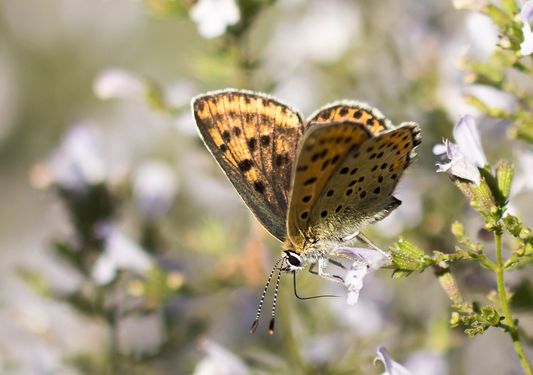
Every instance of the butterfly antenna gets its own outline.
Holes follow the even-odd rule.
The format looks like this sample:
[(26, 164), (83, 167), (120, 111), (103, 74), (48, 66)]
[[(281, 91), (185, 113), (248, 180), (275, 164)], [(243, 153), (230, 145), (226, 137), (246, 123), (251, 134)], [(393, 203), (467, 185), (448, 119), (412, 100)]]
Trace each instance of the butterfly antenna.
[(271, 272), (270, 273), (264, 288), (262, 294), (259, 305), (257, 310), (256, 317), (253, 323), (250, 328), (250, 333), (254, 333), (256, 330), (259, 324), (259, 319), (261, 314), (264, 301), (265, 297), (274, 273), (276, 270), (279, 264), (282, 259), (279, 259), (276, 263)]
[(299, 296), (297, 292), (296, 279), (296, 272), (293, 272), (293, 286), (294, 294), (298, 299), (303, 300), (315, 299), (319, 298), (328, 297), (339, 297), (341, 296), (334, 295), (330, 295), (328, 294), (324, 295), (320, 295), (307, 297), (303, 297)]
[(272, 308), (272, 313), (268, 331), (271, 336), (274, 333), (275, 317), (276, 303), (277, 305), (277, 299), (279, 287), (281, 275), (281, 270), (279, 270), (278, 273), (275, 288), (273, 299)]

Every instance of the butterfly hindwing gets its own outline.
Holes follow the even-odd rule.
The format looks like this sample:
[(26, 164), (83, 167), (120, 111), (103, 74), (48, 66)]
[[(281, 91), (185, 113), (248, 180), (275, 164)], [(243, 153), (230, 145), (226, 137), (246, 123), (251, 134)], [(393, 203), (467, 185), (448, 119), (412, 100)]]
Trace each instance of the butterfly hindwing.
[(222, 90), (194, 98), (192, 104), (194, 116), (200, 133), (205, 143), (242, 198), (265, 228), (282, 242), (286, 236), (286, 219), (293, 165), (297, 148), (303, 133), (303, 124), (299, 115), (287, 106), (267, 96), (246, 91), (232, 90)]
[(309, 125), (348, 121), (364, 125), (369, 130), (372, 135), (376, 135), (384, 131), (389, 130), (394, 128), (390, 121), (378, 110), (364, 103), (355, 101), (339, 101), (325, 106), (309, 117), (308, 122)]
[(420, 143), (419, 126), (413, 123), (409, 123), (392, 130), (386, 131), (366, 141), (358, 148), (352, 149), (349, 154), (340, 164), (328, 181), (317, 202), (310, 213), (309, 224), (313, 231), (311, 236), (319, 240), (332, 240), (349, 236), (360, 230), (363, 226), (382, 219), (399, 206), (401, 202), (392, 195), (401, 176), (414, 156), (414, 149)]
[(325, 186), (338, 168), (349, 154), (351, 150), (358, 149), (360, 145), (372, 137), (365, 126), (346, 121), (346, 122), (316, 125), (307, 128), (299, 152), (295, 166), (290, 204), (287, 224), (289, 237), (295, 245), (302, 241), (310, 226), (310, 219), (314, 207), (320, 203)]

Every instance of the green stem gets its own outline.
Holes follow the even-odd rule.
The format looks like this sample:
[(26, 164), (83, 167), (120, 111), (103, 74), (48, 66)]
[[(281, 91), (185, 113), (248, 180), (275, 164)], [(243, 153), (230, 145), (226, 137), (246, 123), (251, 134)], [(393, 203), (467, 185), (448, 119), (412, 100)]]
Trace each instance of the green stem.
[(497, 277), (497, 285), (499, 297), (504, 317), (504, 321), (508, 331), (512, 339), (514, 347), (524, 370), (527, 375), (533, 375), (533, 372), (531, 366), (526, 357), (521, 343), (519, 339), (518, 331), (511, 314), (505, 289), (504, 282), (504, 272), (502, 256), (501, 233), (495, 232), (496, 255), (497, 261), (496, 273)]

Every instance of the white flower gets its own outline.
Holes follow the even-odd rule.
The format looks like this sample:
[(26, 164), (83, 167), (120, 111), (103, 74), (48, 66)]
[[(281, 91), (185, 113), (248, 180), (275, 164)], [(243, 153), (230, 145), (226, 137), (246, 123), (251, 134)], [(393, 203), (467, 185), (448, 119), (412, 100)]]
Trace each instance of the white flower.
[(140, 211), (148, 218), (153, 219), (163, 216), (169, 209), (174, 199), (177, 189), (177, 180), (175, 172), (168, 164), (158, 161), (150, 161), (142, 164), (137, 170), (134, 177), (133, 190)]
[(112, 282), (119, 270), (126, 270), (138, 273), (143, 274), (153, 266), (153, 261), (149, 255), (136, 243), (121, 232), (111, 225), (103, 225), (99, 230), (104, 238), (105, 243), (105, 247), (104, 251), (95, 262), (92, 272), (92, 278), (98, 283), (103, 285)]
[(124, 69), (113, 68), (101, 72), (96, 78), (93, 83), (93, 91), (98, 98), (103, 100), (115, 98), (124, 99), (143, 99), (147, 90), (147, 84), (140, 78)]
[(200, 34), (206, 38), (214, 38), (223, 34), (228, 26), (234, 25), (240, 21), (240, 12), (235, 0), (199, 0), (192, 8), (190, 12), (190, 17), (196, 22)]
[(377, 356), (379, 356), (374, 359), (374, 363), (381, 361), (385, 368), (385, 372), (381, 375), (414, 375), (410, 371), (400, 364), (392, 359), (389, 352), (384, 346), (380, 346), (377, 350)]
[(367, 274), (368, 270), (368, 266), (366, 264), (356, 263), (354, 262), (350, 270), (346, 273), (345, 280), (345, 285), (348, 289), (348, 293), (347, 302), (350, 305), (355, 305), (358, 301), (359, 293), (363, 286), (363, 277)]
[(344, 277), (344, 284), (348, 290), (347, 303), (350, 305), (355, 305), (358, 301), (360, 291), (363, 287), (363, 279), (367, 274), (376, 270), (389, 263), (390, 263), (390, 259), (377, 250), (366, 248), (357, 248), (343, 247), (335, 250), (335, 255), (357, 260), (353, 262), (350, 268), (346, 273)]
[(448, 172), (454, 176), (471, 181), (479, 185), (481, 178), (478, 168), (483, 167), (488, 163), (484, 153), (475, 121), (471, 115), (464, 115), (454, 127), (453, 133), (456, 144), (444, 139), (444, 144), (436, 145), (433, 149), (434, 154), (439, 155), (445, 153), (450, 162), (443, 164), (437, 162), (437, 172)]
[(531, 27), (531, 23), (533, 20), (533, 1), (528, 1), (521, 7), (520, 17), (523, 24), (522, 29), (523, 36), (524, 40), (520, 45), (521, 49), (520, 52), (523, 56), (530, 55), (533, 51), (533, 32)]
[(207, 354), (196, 366), (193, 375), (246, 375), (250, 373), (250, 371), (240, 358), (222, 347), (216, 343), (209, 340), (205, 340), (201, 343), (201, 347)]
[(53, 154), (48, 164), (51, 180), (62, 187), (73, 190), (83, 191), (88, 185), (93, 185), (104, 182), (107, 176), (103, 154), (103, 143), (100, 134), (96, 128), (86, 123), (81, 123), (74, 126), (68, 133), (59, 147)]

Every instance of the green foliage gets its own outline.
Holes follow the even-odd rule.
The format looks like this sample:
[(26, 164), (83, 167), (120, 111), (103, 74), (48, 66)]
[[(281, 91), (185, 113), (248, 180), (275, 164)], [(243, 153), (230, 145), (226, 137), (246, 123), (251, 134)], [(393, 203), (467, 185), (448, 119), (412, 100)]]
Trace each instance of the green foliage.
[(487, 4), (481, 11), (490, 18), (497, 27), (499, 32), (499, 48), (495, 49), (491, 56), (485, 61), (468, 60), (463, 64), (466, 74), (467, 83), (489, 86), (516, 99), (517, 106), (511, 113), (500, 108), (490, 106), (474, 95), (467, 95), (466, 101), (488, 116), (511, 121), (511, 125), (508, 134), (513, 137), (533, 144), (533, 106), (531, 89), (518, 88), (516, 82), (508, 78), (513, 74), (525, 77), (532, 75), (532, 69), (529, 56), (520, 56), (520, 45), (523, 41), (522, 24), (518, 15), (520, 10), (515, 0), (510, 0), (495, 4)]
[(503, 318), (493, 306), (484, 306), (480, 308), (474, 303), (471, 310), (470, 308), (466, 309), (459, 307), (455, 307), (456, 311), (452, 312), (450, 320), (450, 325), (453, 327), (457, 327), (462, 326), (466, 334), (471, 337), (485, 332), (488, 328), (500, 326), (500, 323)]

